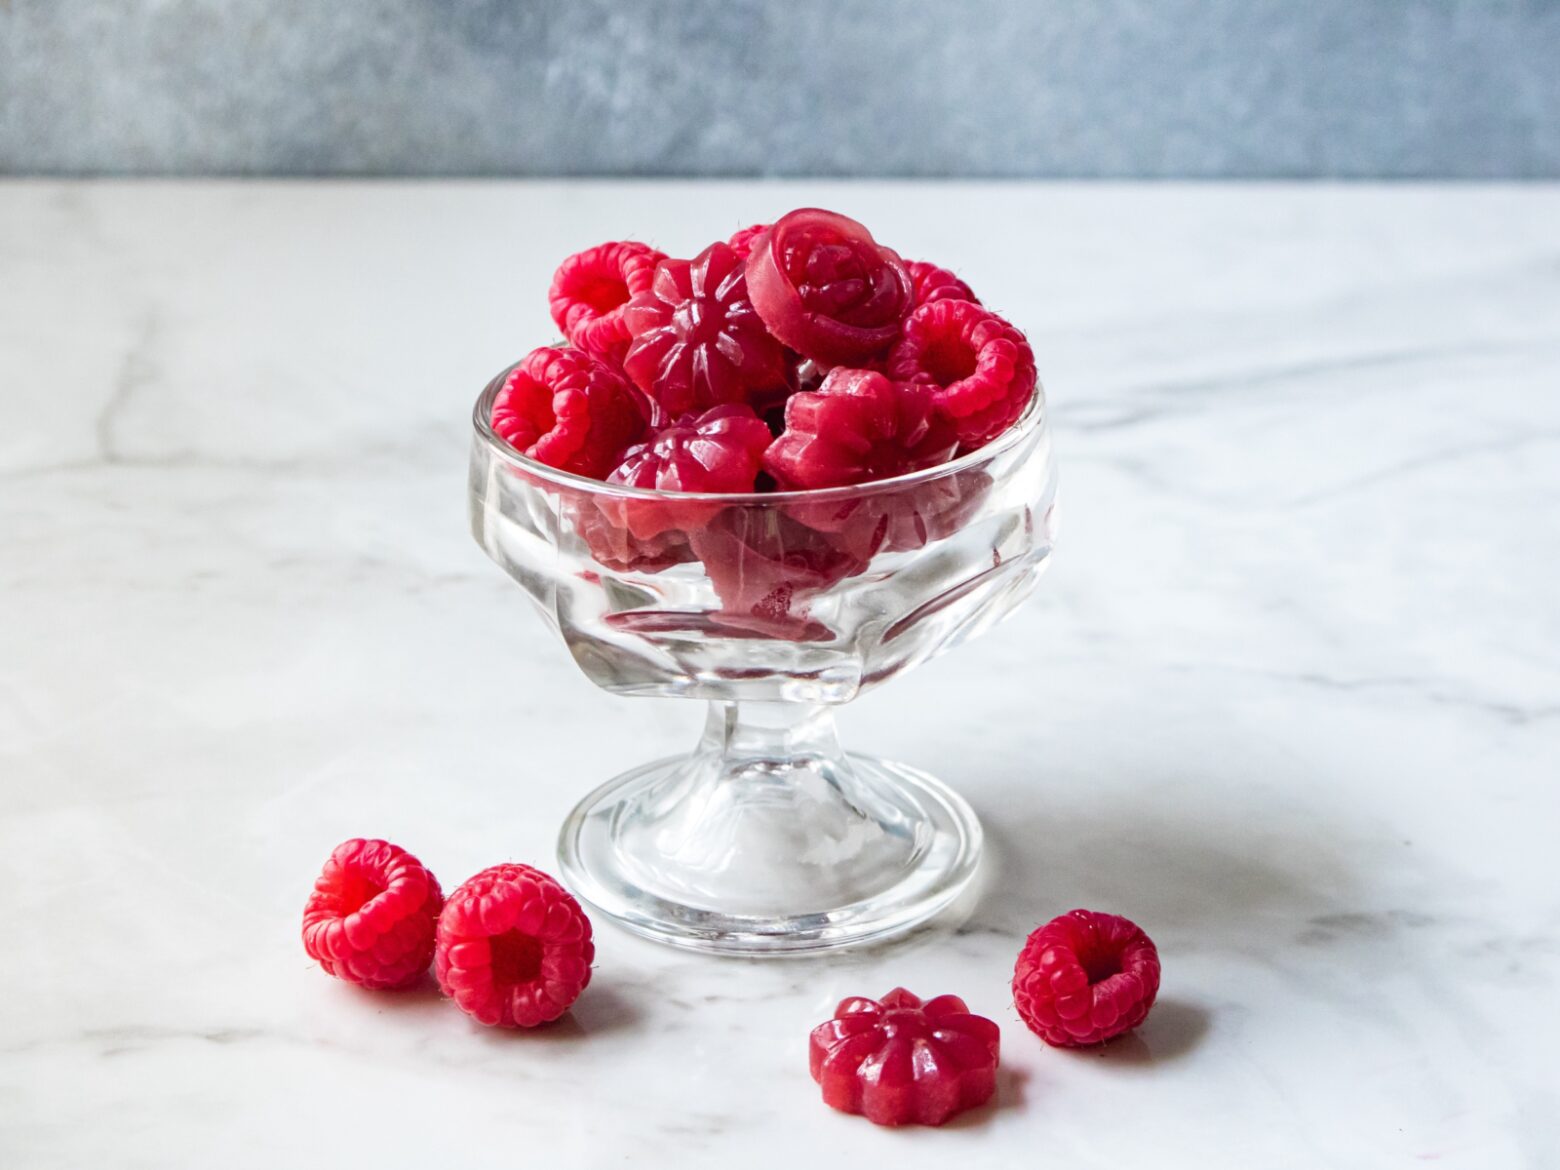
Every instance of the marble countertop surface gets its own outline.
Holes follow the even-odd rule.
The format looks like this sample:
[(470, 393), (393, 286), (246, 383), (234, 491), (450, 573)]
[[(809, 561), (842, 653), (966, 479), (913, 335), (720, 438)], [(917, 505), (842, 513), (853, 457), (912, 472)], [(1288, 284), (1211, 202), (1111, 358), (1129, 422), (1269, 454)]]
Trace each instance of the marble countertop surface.
[[(1560, 1153), (1560, 187), (692, 184), (68, 184), (0, 183), (0, 909), (0, 1163), (11, 1170), (96, 1166), (930, 1166), (1555, 1167)], [(959, 788), (985, 818), (991, 849), (974, 909), (898, 942), (826, 959), (750, 962), (677, 954), (600, 925), (596, 979), (569, 1019), (537, 1035), (487, 1031), (425, 990), (373, 995), (326, 978), (302, 953), (298, 917), (314, 873), (339, 839), (382, 834), (418, 852), (449, 885), (500, 859), (551, 865), (559, 821), (585, 790), (641, 760), (690, 746), (703, 714), (693, 703), (613, 699), (593, 689), (466, 530), (464, 480), (470, 403), (492, 372), (550, 334), (543, 291), (559, 256), (604, 238), (639, 236), (684, 253), (746, 221), (810, 202), (840, 207), (912, 256), (947, 261), (1031, 334), (1049, 391), (1062, 469), (1064, 528), (1053, 568), (1034, 599), (1002, 629), (864, 698), (840, 714), (848, 742), (924, 766)], [(890, 1132), (824, 1109), (806, 1070), (805, 1036), (841, 996), (896, 986), (962, 994), (1005, 1032), (999, 1102), (941, 1131)], [(1093, 1053), (1048, 1050), (1017, 1021), (1006, 983), (1026, 931), (1076, 904), (1128, 914), (1156, 937), (1165, 967), (1161, 1000), (1140, 1033)]]

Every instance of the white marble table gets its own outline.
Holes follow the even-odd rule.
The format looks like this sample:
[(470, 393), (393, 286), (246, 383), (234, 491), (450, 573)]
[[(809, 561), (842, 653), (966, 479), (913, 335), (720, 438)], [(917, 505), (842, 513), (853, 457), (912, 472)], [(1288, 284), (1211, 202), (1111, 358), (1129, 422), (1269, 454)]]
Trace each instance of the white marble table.
[[(0, 185), (0, 910), (0, 1164), (10, 1170), (95, 1166), (929, 1166), (1555, 1167), (1560, 1143), (1560, 189), (722, 184), (11, 184)], [(815, 201), (857, 214), (909, 255), (950, 261), (1034, 337), (1063, 460), (1065, 522), (1055, 568), (1034, 602), (1004, 628), (845, 710), (851, 741), (924, 765), (960, 787), (986, 819), (992, 846), (983, 896), (967, 921), (838, 959), (746, 963), (675, 954), (601, 926), (597, 978), (569, 1021), (540, 1035), (486, 1032), (429, 992), (374, 996), (327, 979), (302, 954), (296, 926), (312, 874), (338, 839), (376, 833), (406, 843), (451, 884), (503, 858), (550, 864), (556, 826), (585, 788), (642, 759), (688, 745), (702, 714), (691, 705), (611, 699), (593, 690), (465, 532), (463, 481), (469, 403), (490, 373), (548, 333), (542, 290), (556, 257), (601, 238), (632, 234), (684, 252), (742, 222)], [(805, 1035), (840, 996), (895, 986), (961, 993), (1005, 1029), (1000, 1103), (944, 1131), (888, 1132), (823, 1109), (805, 1070)], [(1016, 1021), (1005, 982), (1025, 931), (1075, 904), (1127, 913), (1158, 939), (1165, 966), (1162, 1000), (1140, 1034), (1095, 1053), (1049, 1051)]]

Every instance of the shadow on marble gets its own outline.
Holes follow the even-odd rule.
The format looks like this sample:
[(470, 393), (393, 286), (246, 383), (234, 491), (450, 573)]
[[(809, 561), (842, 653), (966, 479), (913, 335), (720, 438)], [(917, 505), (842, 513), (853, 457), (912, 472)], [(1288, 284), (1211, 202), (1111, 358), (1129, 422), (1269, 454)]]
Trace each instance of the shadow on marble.
[(1037, 925), (1076, 906), (1123, 914), (1142, 925), (1163, 946), (1181, 937), (1194, 937), (1201, 948), (1291, 947), (1310, 922), (1325, 921), (1356, 901), (1362, 882), (1348, 851), (1346, 827), (1297, 822), (1289, 827), (1264, 824), (1260, 836), (1232, 837), (1226, 816), (1197, 817), (1195, 807), (1169, 808), (1146, 801), (1135, 805), (1107, 804), (986, 817), (986, 900), (959, 930), (961, 934), (995, 933), (1021, 939)]
[(559, 1019), (535, 1028), (493, 1028), (472, 1021), (472, 1030), (481, 1042), (490, 1045), (521, 1043), (536, 1045), (570, 1044), (634, 1027), (643, 1014), (629, 997), (609, 983), (601, 985), (598, 970), (592, 984), (573, 1007)]
[(1209, 1030), (1212, 1017), (1207, 1008), (1181, 999), (1160, 997), (1155, 1003), (1147, 1020), (1138, 1030), (1094, 1048), (1056, 1051), (1074, 1059), (1098, 1058), (1103, 1064), (1130, 1067), (1152, 1066), (1173, 1062), (1187, 1055), (1195, 1049)]
[(1025, 1069), (999, 1064), (997, 1072), (997, 1090), (992, 1100), (977, 1108), (965, 1111), (948, 1120), (941, 1128), (947, 1130), (972, 1128), (988, 1123), (996, 1113), (1022, 1109), (1026, 1100), (1026, 1088), (1032, 1074)]

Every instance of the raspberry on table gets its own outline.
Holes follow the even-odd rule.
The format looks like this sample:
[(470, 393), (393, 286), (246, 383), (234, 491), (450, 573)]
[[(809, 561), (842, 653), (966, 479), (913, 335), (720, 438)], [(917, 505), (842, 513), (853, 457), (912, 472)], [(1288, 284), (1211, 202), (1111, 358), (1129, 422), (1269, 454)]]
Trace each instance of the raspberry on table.
[(981, 303), (968, 285), (949, 270), (931, 263), (906, 260), (905, 265), (914, 289), (914, 305), (920, 305), (946, 299), (961, 300), (976, 304)]
[(772, 224), (761, 223), (748, 226), (740, 229), (729, 238), (728, 245), (739, 258), (745, 261), (751, 253), (758, 238), (770, 229)]
[(784, 413), (785, 429), (764, 454), (764, 464), (781, 489), (809, 489), (835, 487), (888, 478), (940, 464), (952, 456), (958, 443), (952, 425), (934, 409), (931, 391), (914, 383), (895, 383), (879, 372), (835, 367), (815, 392), (797, 392), (787, 401)]
[(593, 478), (602, 478), (616, 465), (625, 449), (641, 437), (649, 424), (649, 404), (639, 392), (605, 362), (579, 350), (543, 346), (529, 353), (511, 372), (493, 402), (491, 424), (495, 433), (522, 454), (558, 469)]
[(922, 383), (932, 388), (935, 406), (952, 421), (962, 445), (969, 450), (984, 444), (1015, 422), (1033, 397), (1037, 381), (1033, 353), (1023, 334), (1002, 318), (971, 301), (939, 300), (916, 307), (905, 320), (902, 336), (887, 358), (885, 370), (892, 379)]
[(416, 858), (399, 847), (380, 839), (353, 839), (336, 846), (322, 870), (304, 909), (302, 935), (305, 951), (332, 975), (367, 988), (397, 988), (415, 983), (428, 968), (434, 952), (435, 925), (443, 902), (438, 880)]
[(574, 346), (594, 355), (620, 364), (631, 340), (622, 311), (631, 298), (649, 289), (656, 269), (664, 254), (642, 243), (630, 241), (606, 242), (569, 257), (557, 268), (547, 297), (554, 322)]
[(650, 289), (634, 297), (623, 313), (633, 340), (623, 361), (630, 378), (672, 417), (724, 403), (747, 402), (786, 387), (788, 373), (783, 347), (766, 329), (750, 301), (743, 263), (727, 244), (717, 241), (692, 260), (664, 260), (658, 267)]
[(1029, 936), (1017, 960), (1012, 986), (1017, 1011), (1031, 1029), (1052, 1046), (1081, 1047), (1101, 1043), (1137, 1027), (1146, 1017), (1156, 997), (1161, 978), (1157, 947), (1137, 925), (1122, 917), (1078, 908), (1038, 928)]
[(752, 302), (770, 332), (795, 351), (826, 365), (864, 365), (894, 344), (913, 299), (913, 288), (904, 264), (894, 251), (878, 244), (863, 225), (842, 215), (814, 207), (791, 211), (775, 222), (745, 263)]
[(809, 1046), (810, 1075), (822, 1086), (823, 1102), (840, 1111), (862, 1114), (875, 1124), (893, 1126), (914, 1123), (937, 1127), (959, 1112), (984, 1104), (995, 1094), (1000, 1038), (997, 1023), (975, 1014), (956, 996), (944, 995), (925, 1001), (899, 987), (877, 1000), (854, 996), (841, 1002), (832, 1019), (812, 1030)]
[(550, 876), (527, 865), (504, 863), (481, 871), (450, 894), (439, 917), (434, 962), (439, 984), (461, 1009), (486, 1025), (529, 1028), (557, 1019), (575, 1002), (590, 980), (594, 952), (591, 924), (576, 900)]

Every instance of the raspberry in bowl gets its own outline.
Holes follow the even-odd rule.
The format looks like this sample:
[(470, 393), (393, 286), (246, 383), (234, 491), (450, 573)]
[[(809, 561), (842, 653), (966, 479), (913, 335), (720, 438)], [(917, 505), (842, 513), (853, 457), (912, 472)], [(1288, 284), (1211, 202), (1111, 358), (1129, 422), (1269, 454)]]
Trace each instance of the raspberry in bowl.
[(933, 777), (905, 765), (840, 750), (832, 709), (991, 627), (1026, 598), (1048, 561), (1055, 527), (1055, 470), (1033, 355), (1022, 331), (973, 299), (968, 285), (943, 266), (906, 262), (859, 223), (833, 212), (803, 209), (702, 244), (689, 259), (663, 258), (644, 276), (655, 249), (620, 242), (571, 257), (553, 285), (581, 342), (545, 346), (499, 374), (477, 400), (469, 485), (472, 531), (486, 553), (518, 582), (590, 680), (616, 695), (697, 698), (710, 703), (705, 735), (691, 754), (646, 764), (608, 782), (575, 807), (560, 835), (561, 877), (580, 897), (622, 926), (673, 945), (739, 955), (823, 949), (902, 932), (944, 907), (976, 872), (981, 828), (965, 801)]

